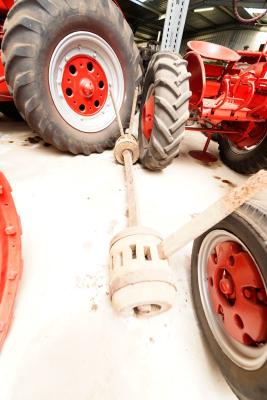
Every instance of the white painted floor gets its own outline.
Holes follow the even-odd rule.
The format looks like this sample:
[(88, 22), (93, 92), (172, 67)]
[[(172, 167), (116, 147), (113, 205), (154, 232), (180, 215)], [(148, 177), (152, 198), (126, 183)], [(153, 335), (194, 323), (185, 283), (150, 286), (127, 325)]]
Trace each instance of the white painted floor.
[[(0, 119), (0, 168), (6, 175), (12, 185), (15, 200), (24, 231), (23, 240), (24, 273), (17, 299), (14, 322), (0, 357), (0, 400), (163, 400), (182, 399), (229, 400), (235, 398), (225, 382), (202, 340), (192, 306), (190, 294), (190, 244), (173, 258), (172, 262), (179, 288), (176, 304), (172, 311), (151, 320), (124, 319), (114, 313), (108, 297), (107, 264), (110, 239), (126, 224), (126, 206), (122, 167), (114, 163), (112, 151), (87, 157), (62, 154), (51, 147), (45, 147), (43, 143), (31, 144), (27, 138), (34, 136), (23, 123), (12, 124), (6, 120)], [(190, 149), (201, 147), (205, 140), (201, 134), (189, 133), (182, 144), (180, 157), (162, 173), (151, 173), (142, 169), (139, 164), (135, 168), (143, 224), (156, 229), (165, 236), (210, 204), (229, 189), (229, 184), (221, 182), (226, 179), (237, 185), (245, 179), (229, 170), (219, 162), (211, 167), (204, 166), (186, 155)], [(212, 147), (215, 154), (217, 145), (213, 143)]]

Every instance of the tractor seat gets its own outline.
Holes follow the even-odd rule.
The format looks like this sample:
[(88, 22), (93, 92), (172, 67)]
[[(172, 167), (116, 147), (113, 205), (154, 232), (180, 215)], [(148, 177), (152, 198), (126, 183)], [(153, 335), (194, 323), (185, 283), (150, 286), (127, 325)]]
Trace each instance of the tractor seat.
[(236, 62), (240, 60), (241, 56), (235, 51), (223, 46), (216, 44), (208, 42), (202, 41), (189, 41), (187, 44), (190, 50), (197, 52), (201, 57), (208, 59), (223, 61), (228, 62)]

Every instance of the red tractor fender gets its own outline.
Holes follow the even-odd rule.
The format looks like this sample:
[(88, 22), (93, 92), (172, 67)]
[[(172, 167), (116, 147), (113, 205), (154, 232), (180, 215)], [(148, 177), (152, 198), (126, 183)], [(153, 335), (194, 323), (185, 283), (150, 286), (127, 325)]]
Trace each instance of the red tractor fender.
[(13, 6), (14, 2), (14, 0), (0, 0), (0, 12), (2, 11), (6, 12)]

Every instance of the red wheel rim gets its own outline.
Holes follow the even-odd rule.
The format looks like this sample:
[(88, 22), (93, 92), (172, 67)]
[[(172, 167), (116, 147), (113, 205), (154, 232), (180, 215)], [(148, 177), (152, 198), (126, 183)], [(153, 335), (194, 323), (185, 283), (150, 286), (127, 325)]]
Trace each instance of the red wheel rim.
[(92, 116), (100, 112), (106, 102), (108, 95), (108, 83), (106, 75), (100, 64), (93, 58), (86, 55), (79, 55), (70, 59), (65, 66), (62, 81), (62, 90), (66, 101), (72, 110), (81, 115), (86, 116)]
[(142, 115), (142, 130), (143, 134), (148, 141), (150, 140), (152, 133), (154, 125), (154, 118), (155, 104), (155, 100), (154, 95), (151, 95), (146, 101), (143, 108)]
[(7, 335), (12, 321), (14, 304), (22, 271), (21, 240), (21, 229), (20, 220), (17, 214), (11, 193), (11, 189), (4, 175), (0, 171), (0, 350), (3, 345), (5, 339)]
[(246, 123), (239, 123), (240, 131), (241, 131), (240, 135), (231, 135), (230, 138), (231, 142), (235, 144), (237, 148), (241, 150), (244, 149), (258, 145), (262, 141), (265, 136), (267, 131), (267, 127), (266, 123), (260, 123), (254, 124), (254, 126), (252, 129), (248, 130), (248, 124)]
[(207, 267), (208, 279), (208, 288), (213, 308), (216, 314), (221, 317), (225, 331), (232, 337), (244, 345), (251, 346), (256, 346), (260, 344), (264, 344), (267, 340), (267, 296), (265, 287), (257, 266), (253, 259), (247, 251), (243, 250), (241, 245), (235, 242), (230, 241), (221, 243), (216, 246), (215, 253), (210, 254)]

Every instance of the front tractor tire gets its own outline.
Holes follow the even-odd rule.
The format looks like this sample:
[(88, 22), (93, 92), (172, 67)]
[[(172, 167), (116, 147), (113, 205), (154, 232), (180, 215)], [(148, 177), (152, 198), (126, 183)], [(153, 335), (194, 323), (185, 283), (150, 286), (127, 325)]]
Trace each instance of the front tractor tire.
[(122, 13), (112, 0), (54, 0), (21, 0), (16, 2), (9, 13), (4, 26), (5, 33), (2, 48), (7, 81), (16, 106), (31, 128), (41, 136), (44, 140), (62, 151), (68, 151), (74, 154), (83, 154), (88, 155), (94, 152), (100, 153), (108, 148), (112, 148), (119, 132), (115, 115), (109, 96), (109, 87), (111, 85), (124, 127), (128, 124), (134, 90), (141, 77), (141, 70), (139, 64), (139, 53), (134, 41), (133, 34)]
[(182, 59), (180, 55), (169, 52), (159, 52), (154, 55), (149, 64), (145, 79), (141, 104), (139, 128), (140, 159), (143, 166), (148, 169), (153, 170), (161, 170), (165, 168), (178, 156), (180, 143), (184, 135), (186, 123), (189, 117), (189, 101), (191, 94), (189, 87), (189, 80), (190, 74), (187, 70), (187, 62)]

